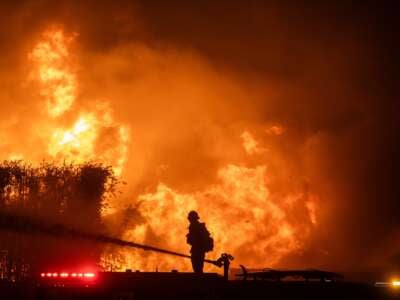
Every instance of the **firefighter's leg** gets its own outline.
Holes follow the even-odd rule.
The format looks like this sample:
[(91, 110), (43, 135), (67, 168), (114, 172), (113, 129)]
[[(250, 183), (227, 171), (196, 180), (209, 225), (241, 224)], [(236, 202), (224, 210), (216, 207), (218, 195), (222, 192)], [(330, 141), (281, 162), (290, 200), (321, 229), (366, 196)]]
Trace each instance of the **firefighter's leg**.
[(204, 261), (205, 254), (200, 252), (193, 252), (191, 256), (192, 266), (195, 273), (203, 273), (203, 269)]

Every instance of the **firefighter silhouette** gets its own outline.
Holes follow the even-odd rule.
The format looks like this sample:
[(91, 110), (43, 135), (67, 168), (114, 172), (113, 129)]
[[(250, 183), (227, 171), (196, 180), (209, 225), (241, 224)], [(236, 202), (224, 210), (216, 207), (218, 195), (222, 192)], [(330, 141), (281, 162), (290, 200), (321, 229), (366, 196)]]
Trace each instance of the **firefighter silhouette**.
[(203, 273), (203, 268), (205, 256), (205, 253), (211, 251), (213, 248), (213, 240), (210, 235), (204, 223), (199, 223), (199, 214), (195, 211), (190, 211), (188, 215), (188, 219), (190, 223), (189, 228), (189, 232), (186, 236), (188, 245), (191, 245), (191, 259), (192, 265), (194, 272), (199, 274)]

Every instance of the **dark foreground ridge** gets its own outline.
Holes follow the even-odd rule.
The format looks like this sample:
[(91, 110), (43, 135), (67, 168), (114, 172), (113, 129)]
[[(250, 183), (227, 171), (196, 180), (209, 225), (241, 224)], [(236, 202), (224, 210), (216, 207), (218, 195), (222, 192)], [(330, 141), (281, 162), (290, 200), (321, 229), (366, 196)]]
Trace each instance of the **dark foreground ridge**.
[(74, 278), (65, 279), (48, 277), (44, 273), (44, 277), (33, 278), (25, 282), (0, 286), (1, 299), (53, 300), (76, 299), (97, 299), (112, 300), (155, 299), (166, 300), (179, 299), (211, 300), (250, 299), (305, 299), (309, 300), (326, 299), (379, 299), (386, 300), (399, 299), (398, 291), (388, 288), (378, 288), (368, 284), (343, 282), (297, 281), (287, 282), (256, 280), (224, 280), (222, 276), (211, 273), (198, 274), (192, 273), (166, 272), (123, 272), (117, 273), (106, 272), (97, 274), (89, 280)]

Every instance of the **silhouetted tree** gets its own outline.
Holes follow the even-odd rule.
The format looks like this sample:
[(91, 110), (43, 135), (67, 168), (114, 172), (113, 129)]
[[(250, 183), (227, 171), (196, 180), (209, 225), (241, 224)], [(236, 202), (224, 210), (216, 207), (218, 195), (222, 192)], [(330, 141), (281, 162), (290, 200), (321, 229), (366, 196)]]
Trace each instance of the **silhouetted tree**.
[[(96, 163), (70, 164), (57, 165), (53, 163), (45, 162), (36, 167), (21, 161), (3, 161), (0, 165), (0, 212), (7, 214), (15, 214), (32, 217), (50, 224), (62, 224), (70, 228), (83, 229), (87, 231), (98, 231), (101, 227), (101, 211), (108, 197), (113, 196), (118, 180), (114, 175), (111, 168)], [(21, 234), (2, 229), (0, 233), (0, 279), (17, 280), (30, 272), (41, 269), (49, 269), (72, 268), (79, 265), (95, 264), (99, 261), (101, 249), (99, 245), (87, 242), (71, 243), (71, 240), (37, 235)]]

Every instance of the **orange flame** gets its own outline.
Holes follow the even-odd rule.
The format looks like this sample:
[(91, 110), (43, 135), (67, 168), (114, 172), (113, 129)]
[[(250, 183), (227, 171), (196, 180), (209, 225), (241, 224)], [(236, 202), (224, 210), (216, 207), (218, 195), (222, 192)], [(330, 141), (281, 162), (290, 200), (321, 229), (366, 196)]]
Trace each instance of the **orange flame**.
[[(196, 192), (186, 193), (160, 182), (154, 191), (140, 195), (131, 203), (136, 205), (140, 218), (133, 224), (124, 229), (121, 238), (188, 253), (189, 248), (185, 241), (187, 226), (185, 220), (187, 212), (193, 209), (197, 210), (212, 234), (215, 241), (215, 250), (208, 256), (215, 259), (221, 252), (229, 252), (236, 257), (235, 263), (242, 263), (251, 266), (275, 266), (286, 255), (301, 249), (310, 236), (312, 228), (318, 224), (318, 209), (316, 197), (292, 193), (278, 197), (270, 192), (269, 182), (270, 176), (266, 165), (262, 163), (252, 167), (233, 163), (222, 166), (217, 172), (218, 182)], [(76, 35), (66, 36), (62, 30), (53, 28), (43, 34), (42, 40), (37, 43), (29, 55), (33, 70), (29, 78), (40, 83), (40, 91), (46, 106), (45, 114), (49, 117), (44, 121), (42, 137), (47, 148), (46, 153), (50, 158), (61, 162), (65, 160), (80, 162), (88, 160), (96, 160), (112, 165), (117, 176), (122, 173), (128, 158), (130, 138), (130, 130), (128, 126), (116, 121), (109, 100), (88, 99), (91, 109), (81, 108), (78, 90), (77, 62), (72, 59), (70, 51)], [(111, 247), (104, 248), (101, 264), (105, 268), (122, 269), (127, 268), (149, 270), (178, 268), (182, 270), (190, 270), (190, 263), (184, 259)], [(245, 152), (249, 155), (262, 154), (265, 150), (249, 131), (244, 131), (241, 136)], [(266, 130), (269, 135), (282, 135), (285, 129), (277, 124)], [(300, 222), (293, 217), (295, 208), (299, 206), (306, 215)], [(105, 218), (118, 210), (118, 206), (111, 204), (110, 208), (102, 213)]]
[[(259, 266), (261, 262), (267, 266), (275, 266), (284, 255), (299, 250), (307, 239), (314, 222), (308, 222), (304, 224), (297, 224), (291, 221), (285, 210), (287, 203), (274, 200), (270, 195), (266, 182), (267, 170), (265, 166), (250, 168), (234, 165), (227, 165), (219, 170), (218, 175), (220, 183), (209, 187), (205, 190), (190, 194), (183, 194), (176, 191), (161, 182), (154, 193), (140, 195), (138, 199), (140, 212), (143, 218), (142, 222), (135, 225), (124, 232), (123, 238), (143, 243), (158, 241), (158, 246), (167, 247), (188, 254), (189, 247), (185, 242), (184, 238), (187, 231), (187, 225), (184, 221), (188, 211), (197, 210), (212, 234), (215, 241), (215, 250), (208, 256), (216, 258), (220, 253), (229, 252), (235, 255), (237, 262), (253, 266)], [(161, 269), (166, 270), (177, 268), (184, 270), (190, 270), (189, 262), (173, 257), (161, 257), (157, 254), (152, 254), (124, 249), (116, 249), (112, 247), (105, 251), (105, 257), (118, 253), (123, 262), (121, 268), (128, 268), (150, 270)], [(293, 197), (290, 205), (297, 200)]]
[(37, 77), (42, 85), (41, 89), (41, 93), (46, 100), (47, 110), (50, 116), (57, 117), (61, 115), (70, 109), (76, 98), (77, 84), (76, 76), (73, 71), (68, 46), (74, 39), (74, 35), (70, 37), (65, 37), (63, 30), (50, 30), (43, 33), (43, 40), (37, 44), (29, 55), (29, 57), (34, 63), (36, 67), (30, 76)]
[(281, 135), (285, 132), (285, 128), (279, 125), (274, 125), (266, 129), (266, 133), (269, 135), (277, 135), (277, 136)]
[(259, 153), (265, 151), (265, 149), (260, 148), (257, 141), (254, 138), (248, 131), (244, 131), (241, 136), (243, 142), (243, 146), (247, 154), (251, 155)]
[[(41, 94), (46, 102), (46, 113), (57, 123), (46, 126), (45, 130), (50, 130), (47, 139), (48, 145), (48, 155), (57, 161), (68, 161), (81, 162), (89, 160), (98, 160), (104, 163), (112, 165), (116, 174), (121, 174), (127, 157), (127, 144), (129, 140), (129, 130), (127, 126), (114, 122), (112, 111), (107, 104), (107, 101), (95, 101), (95, 109), (89, 112), (78, 109), (73, 109), (73, 105), (77, 100), (78, 86), (77, 82), (76, 67), (71, 57), (69, 48), (77, 35), (66, 36), (62, 29), (53, 28), (45, 32), (42, 37), (28, 56), (33, 63), (33, 70), (29, 77), (40, 83)], [(75, 122), (69, 127), (59, 126), (57, 121), (61, 121), (65, 113), (71, 112), (77, 115)], [(104, 145), (104, 135), (105, 131), (112, 132), (110, 138), (115, 142)]]

